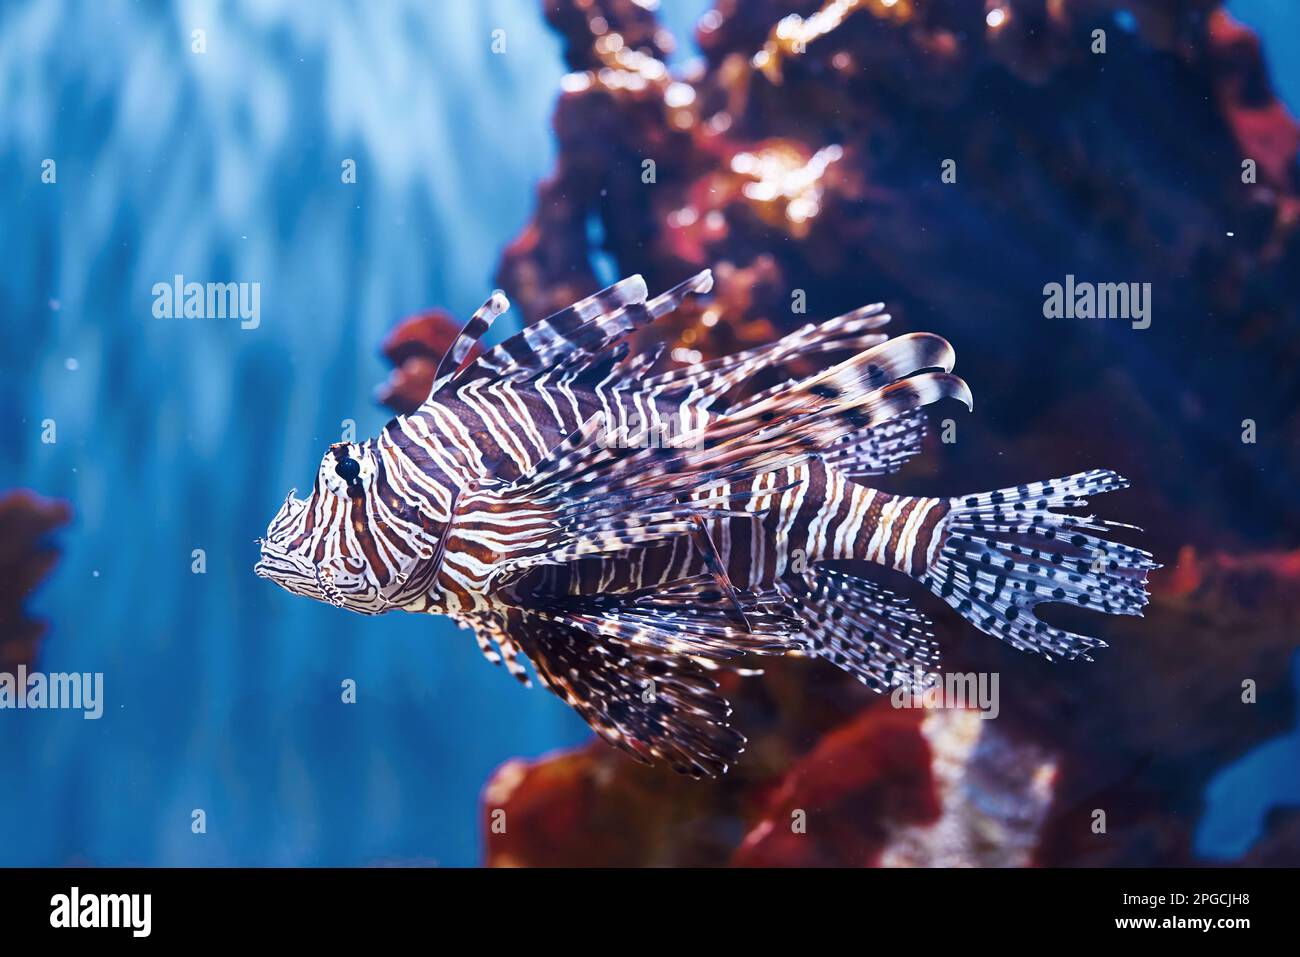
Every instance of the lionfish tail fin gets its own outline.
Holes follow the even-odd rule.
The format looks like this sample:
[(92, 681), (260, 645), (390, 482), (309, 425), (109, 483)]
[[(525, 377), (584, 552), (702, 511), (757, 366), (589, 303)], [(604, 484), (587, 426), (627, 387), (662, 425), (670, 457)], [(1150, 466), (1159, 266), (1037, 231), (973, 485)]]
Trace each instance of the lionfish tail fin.
[(923, 583), (982, 631), (1006, 641), (1014, 647), (1053, 658), (1088, 658), (1092, 649), (1105, 647), (1104, 641), (1051, 626), (1037, 617), (1035, 607), (1044, 603), (1063, 603), (1111, 614), (1140, 615), (1149, 598), (1146, 588), (1148, 572), (1160, 567), (1148, 552), (1092, 534), (1122, 525), (1086, 515), (1063, 513), (1055, 509), (1086, 507), (1086, 496), (1124, 489), (1129, 483), (1111, 470), (1094, 470), (1065, 477), (951, 499), (939, 554), (920, 577)]

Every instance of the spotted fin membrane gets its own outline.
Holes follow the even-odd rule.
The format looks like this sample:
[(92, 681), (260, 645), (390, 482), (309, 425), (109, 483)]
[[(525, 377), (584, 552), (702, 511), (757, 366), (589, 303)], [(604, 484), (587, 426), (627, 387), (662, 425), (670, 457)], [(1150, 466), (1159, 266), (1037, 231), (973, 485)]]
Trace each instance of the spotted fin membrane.
[(1035, 616), (1038, 604), (1061, 602), (1110, 614), (1140, 615), (1147, 602), (1147, 572), (1160, 568), (1149, 552), (1088, 534), (1120, 524), (1054, 511), (1060, 508), (1085, 508), (1087, 496), (1122, 489), (1129, 483), (1111, 470), (1094, 470), (1056, 479), (951, 499), (946, 532), (937, 562), (919, 579), (982, 631), (1002, 638), (1018, 649), (1040, 653), (1048, 658), (1088, 658), (1092, 649), (1106, 647), (1102, 640), (1056, 628)]

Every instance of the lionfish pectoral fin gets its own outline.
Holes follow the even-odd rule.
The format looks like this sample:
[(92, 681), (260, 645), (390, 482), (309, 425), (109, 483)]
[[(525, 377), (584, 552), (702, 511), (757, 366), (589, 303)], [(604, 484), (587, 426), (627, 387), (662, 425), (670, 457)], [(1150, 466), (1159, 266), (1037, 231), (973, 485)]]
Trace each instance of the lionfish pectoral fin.
[(693, 528), (691, 538), (713, 578), (728, 599), (738, 617), (744, 624), (747, 631), (752, 632), (753, 628), (740, 604), (737, 594), (737, 590), (731, 580), (724, 563), (709, 532), (707, 524), (699, 514), (691, 516)]
[(594, 634), (574, 625), (524, 612), (512, 633), (532, 662), (540, 681), (575, 709), (602, 739), (644, 763), (662, 760), (679, 772), (696, 778), (723, 775), (743, 751), (747, 739), (730, 725), (731, 708), (708, 669), (691, 658), (647, 644), (628, 641), (620, 635)]
[(733, 598), (743, 607), (749, 628), (742, 628), (735, 620), (731, 599), (718, 589), (710, 575), (699, 575), (635, 591), (589, 595), (539, 592), (516, 594), (500, 619), (507, 637), (528, 656), (540, 681), (573, 707), (603, 739), (645, 762), (663, 760), (682, 773), (697, 777), (722, 775), (743, 749), (746, 739), (728, 724), (731, 710), (712, 674), (722, 668), (739, 671), (738, 660), (747, 655), (781, 655), (802, 649), (801, 624), (793, 606), (781, 592), (737, 592)]
[(727, 660), (747, 654), (781, 654), (802, 649), (801, 622), (788, 598), (776, 590), (761, 593), (720, 590), (711, 575), (698, 575), (635, 591), (586, 595), (536, 593), (521, 601), (529, 615), (584, 630), (593, 637), (613, 636), (635, 648), (652, 648), (693, 658)]
[(431, 560), (432, 570), (428, 581), (435, 582), (439, 576), (446, 552), (448, 540), (450, 539), (455, 518), (456, 506), (462, 491), (461, 486), (455, 486), (451, 491), (450, 502), (448, 509), (448, 519), (442, 535), (440, 536), (433, 556)]
[(490, 663), (498, 665), (503, 663), (510, 674), (525, 687), (531, 687), (532, 683), (526, 667), (520, 657), (523, 652), (519, 643), (512, 635), (511, 614), (503, 611), (491, 611), (469, 615), (466, 619), (473, 631), (477, 645), (484, 656)]

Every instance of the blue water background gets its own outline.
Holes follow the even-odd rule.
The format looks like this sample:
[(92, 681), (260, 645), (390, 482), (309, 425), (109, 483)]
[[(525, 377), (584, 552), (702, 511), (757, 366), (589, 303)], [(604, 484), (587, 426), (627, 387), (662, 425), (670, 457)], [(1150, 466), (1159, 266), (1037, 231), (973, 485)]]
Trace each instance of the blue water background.
[[(524, 689), (482, 660), (471, 638), (438, 619), (396, 614), (370, 620), (290, 596), (251, 575), (257, 537), (290, 487), (307, 488), (323, 450), (352, 418), (360, 435), (372, 435), (388, 417), (371, 396), (387, 371), (376, 346), (397, 318), (436, 304), (466, 315), (486, 297), (499, 252), (529, 215), (534, 187), (555, 158), (548, 122), (563, 69), (559, 43), (542, 22), (539, 0), (377, 0), (367, 3), (8, 0), (0, 4), (0, 375), (0, 488), (24, 485), (76, 504), (61, 564), (33, 606), (52, 623), (42, 669), (105, 673), (106, 712), (97, 722), (67, 712), (7, 712), (0, 719), (0, 865), (477, 863), (481, 857), (479, 789), (498, 764), (586, 740), (587, 728), (555, 697)], [(261, 325), (153, 319), (151, 287), (178, 274), (195, 279), (260, 282)], [(1277, 80), (1294, 111), (1300, 104), (1300, 29), (1287, 0), (1234, 2), (1239, 17), (1262, 30)], [(1272, 782), (1272, 758), (1233, 776), (1213, 795), (1203, 851), (1212, 856), (1248, 840), (1258, 824), (1234, 796)], [(706, 2), (666, 0), (661, 16), (689, 53), (690, 26)], [(357, 704), (341, 703), (340, 682), (357, 681)], [(340, 182), (340, 163), (356, 160), (357, 184)], [(57, 183), (40, 182), (44, 159), (57, 161)], [(192, 549), (206, 551), (206, 574), (192, 574)], [(206, 30), (206, 53), (191, 52), (192, 30)], [(45, 419), (56, 421), (57, 443), (39, 441)], [(193, 810), (206, 812), (207, 833), (191, 833)], [(506, 54), (490, 51), (495, 29), (505, 30)]]

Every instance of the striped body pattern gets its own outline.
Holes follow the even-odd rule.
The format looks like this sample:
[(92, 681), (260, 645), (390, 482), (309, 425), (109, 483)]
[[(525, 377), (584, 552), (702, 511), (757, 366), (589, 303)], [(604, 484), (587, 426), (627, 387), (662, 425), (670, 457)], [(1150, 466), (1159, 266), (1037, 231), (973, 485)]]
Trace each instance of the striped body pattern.
[[(529, 684), (529, 669), (608, 741), (642, 760), (662, 760), (695, 777), (722, 774), (744, 748), (714, 674), (746, 655), (798, 654), (825, 658), (879, 691), (933, 670), (938, 654), (928, 620), (902, 598), (861, 575), (868, 562), (923, 583), (982, 631), (1049, 658), (1085, 657), (1102, 642), (1051, 626), (1033, 613), (1040, 602), (1061, 602), (1112, 614), (1141, 614), (1151, 555), (1101, 536), (1113, 523), (1062, 510), (1086, 506), (1086, 496), (1125, 487), (1123, 478), (1104, 470), (950, 499), (885, 494), (869, 484), (918, 454), (925, 431), (924, 406), (947, 397), (972, 405), (948, 342), (925, 332), (890, 338), (881, 331), (890, 318), (879, 303), (796, 331), (773, 343), (719, 359), (654, 374), (660, 351), (631, 352), (631, 335), (713, 284), (707, 271), (652, 299), (639, 275), (624, 280), (476, 355), (478, 341), (508, 305), (498, 292), (471, 319), (441, 362), (429, 397), (414, 414), (396, 417), (372, 441), (336, 444), (326, 452), (308, 500), (289, 495), (267, 530), (256, 571), (291, 592), (368, 615), (394, 610), (447, 615), (474, 633), (483, 654)], [(794, 361), (838, 353), (848, 357), (805, 379), (789, 377)], [(778, 385), (746, 396), (747, 385), (761, 374)]]

